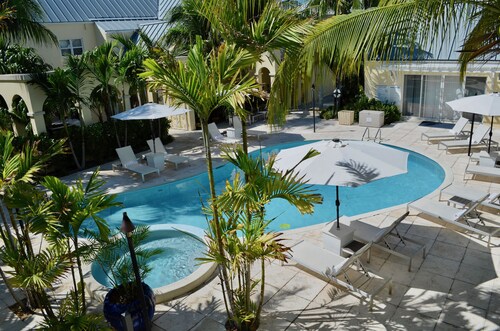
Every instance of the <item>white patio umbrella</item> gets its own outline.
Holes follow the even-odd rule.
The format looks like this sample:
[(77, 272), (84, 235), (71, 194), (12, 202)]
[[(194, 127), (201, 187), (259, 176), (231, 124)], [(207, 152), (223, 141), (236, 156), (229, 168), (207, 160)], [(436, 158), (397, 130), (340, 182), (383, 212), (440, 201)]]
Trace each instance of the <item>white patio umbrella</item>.
[[(402, 174), (407, 172), (407, 165), (408, 153), (373, 142), (361, 141), (351, 141), (343, 142), (337, 139), (328, 141), (322, 141), (283, 150), (277, 154), (275, 166), (276, 170), (294, 170), (311, 184), (322, 185), (336, 185), (337, 228), (339, 228), (339, 209), (340, 205), (339, 194), (339, 186), (355, 187), (383, 178)], [(320, 154), (299, 163), (311, 149), (317, 150)]]
[[(188, 112), (191, 110), (184, 108), (177, 108), (159, 104), (153, 103), (148, 103), (143, 105), (142, 105), (120, 113), (112, 116), (111, 117), (115, 119), (122, 120), (150, 120), (150, 125), (153, 142), (154, 142), (155, 138), (152, 122), (153, 120), (163, 118), (170, 116), (183, 114)], [(154, 149), (156, 145), (153, 143)], [(155, 150), (152, 152), (155, 153)]]
[[(472, 113), (471, 136), (472, 136), (474, 125), (474, 120), (475, 114), (478, 114), (487, 116), (491, 116), (491, 121), (489, 135), (488, 153), (490, 152), (492, 132), (493, 126), (493, 120), (494, 116), (500, 116), (500, 94), (494, 93), (461, 98), (453, 101), (446, 102), (452, 109), (456, 111)], [(469, 139), (469, 146), (468, 155), (470, 155), (472, 141), (473, 140)]]

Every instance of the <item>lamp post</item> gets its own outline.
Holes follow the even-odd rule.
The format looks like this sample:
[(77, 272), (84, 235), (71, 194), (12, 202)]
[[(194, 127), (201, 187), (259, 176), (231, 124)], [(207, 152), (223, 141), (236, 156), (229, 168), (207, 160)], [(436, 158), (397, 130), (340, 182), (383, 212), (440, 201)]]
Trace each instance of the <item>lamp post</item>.
[(313, 114), (313, 132), (315, 132), (315, 86), (313, 83), (311, 88), (312, 90), (312, 98)]
[(143, 288), (136, 256), (132, 238), (132, 234), (135, 228), (134, 224), (132, 222), (128, 217), (126, 212), (123, 212), (123, 217), (121, 226), (120, 231), (126, 235), (127, 240), (131, 258), (133, 270), (135, 275), (136, 285), (138, 289), (139, 298), (142, 310), (142, 314), (146, 331), (151, 330), (151, 323), (149, 319), (148, 311)]
[(338, 114), (339, 108), (339, 103), (341, 95), (341, 91), (340, 88), (337, 87), (333, 92), (333, 96), (335, 100), (335, 106)]

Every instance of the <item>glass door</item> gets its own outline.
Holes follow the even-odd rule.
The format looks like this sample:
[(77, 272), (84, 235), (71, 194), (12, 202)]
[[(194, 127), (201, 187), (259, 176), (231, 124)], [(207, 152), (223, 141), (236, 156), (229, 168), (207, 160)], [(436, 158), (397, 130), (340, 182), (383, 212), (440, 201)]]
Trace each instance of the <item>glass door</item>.
[(420, 116), (420, 99), (421, 91), (422, 75), (405, 75), (404, 80), (404, 90), (403, 107), (402, 111), (403, 115), (408, 116)]

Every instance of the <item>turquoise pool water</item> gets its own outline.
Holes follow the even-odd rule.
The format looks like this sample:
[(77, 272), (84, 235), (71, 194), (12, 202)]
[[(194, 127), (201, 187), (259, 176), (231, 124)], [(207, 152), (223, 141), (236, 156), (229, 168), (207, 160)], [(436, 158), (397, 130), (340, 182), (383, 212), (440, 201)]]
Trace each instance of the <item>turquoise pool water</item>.
[[(206, 221), (201, 212), (200, 199), (206, 200), (209, 191), (207, 174), (203, 174), (159, 186), (118, 194), (118, 200), (124, 203), (124, 208), (114, 208), (107, 211), (103, 215), (112, 227), (117, 227), (121, 224), (122, 212), (126, 211), (135, 224), (186, 224), (206, 228)], [(397, 205), (409, 202), (424, 196), (430, 193), (440, 186), (445, 176), (444, 170), (434, 161), (420, 154), (406, 150), (410, 153), (408, 160), (408, 173), (383, 179), (354, 188), (340, 187), (340, 214), (351, 216)], [(314, 215), (302, 215), (294, 208), (284, 201), (274, 201), (266, 207), (267, 215), (276, 219), (271, 223), (271, 229), (276, 230), (287, 228), (293, 229), (329, 221), (335, 217), (335, 186), (315, 186), (318, 192), (322, 194), (324, 198), (323, 205), (316, 205)], [(214, 172), (217, 190), (223, 190), (224, 181), (230, 177), (235, 168), (229, 164), (216, 168)], [(264, 154), (312, 142), (314, 141), (302, 141), (273, 146), (254, 152), (254, 155)]]
[[(154, 289), (173, 283), (186, 277), (192, 273), (199, 267), (199, 262), (194, 259), (203, 256), (206, 248), (203, 243), (189, 235), (175, 230), (160, 230), (156, 231), (151, 231), (147, 241), (141, 247), (152, 249), (158, 248), (162, 249), (162, 253), (153, 257), (147, 261), (152, 270), (143, 281)], [(94, 262), (91, 268), (92, 274), (96, 281), (105, 286), (111, 288), (112, 284), (104, 271), (98, 263)], [(130, 259), (130, 255), (127, 251), (122, 257), (124, 259)]]

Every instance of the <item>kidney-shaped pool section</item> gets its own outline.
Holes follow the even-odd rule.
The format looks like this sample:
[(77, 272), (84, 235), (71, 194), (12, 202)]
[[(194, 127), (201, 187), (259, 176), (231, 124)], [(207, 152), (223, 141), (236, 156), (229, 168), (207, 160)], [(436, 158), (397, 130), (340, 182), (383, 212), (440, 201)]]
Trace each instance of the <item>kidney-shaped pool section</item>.
[[(152, 225), (150, 228), (150, 234), (146, 241), (140, 246), (144, 248), (160, 248), (162, 253), (151, 258), (148, 263), (152, 270), (143, 281), (149, 285), (154, 290), (157, 302), (162, 302), (184, 294), (200, 285), (211, 277), (215, 269), (215, 265), (211, 263), (200, 264), (196, 259), (204, 256), (206, 250), (206, 246), (203, 240), (204, 234), (203, 229), (184, 225)], [(92, 277), (91, 282), (94, 286), (93, 294), (95, 295), (96, 291), (95, 289), (102, 285), (101, 291), (106, 293), (106, 289), (112, 287), (109, 279), (100, 265), (95, 261), (91, 266), (91, 273)], [(130, 254), (126, 253), (122, 258), (130, 259)]]
[[(119, 226), (122, 219), (122, 212), (126, 211), (135, 224), (187, 224), (206, 229), (207, 225), (205, 217), (201, 211), (200, 199), (206, 202), (209, 190), (207, 174), (204, 173), (199, 175), (154, 187), (118, 194), (118, 200), (123, 202), (124, 208), (113, 208), (106, 211), (103, 215), (111, 226)], [(445, 172), (441, 166), (434, 161), (418, 153), (405, 149), (397, 148), (409, 152), (408, 163), (408, 173), (386, 178), (354, 188), (350, 187), (340, 187), (341, 215), (352, 216), (407, 203), (420, 198), (436, 190), (442, 183), (445, 177)], [(330, 221), (335, 217), (335, 187), (315, 185), (317, 192), (322, 194), (324, 199), (323, 204), (315, 206), (315, 212), (310, 215), (302, 215), (293, 207), (283, 200), (275, 200), (266, 206), (267, 217), (276, 219), (270, 224), (271, 230), (293, 229)], [(235, 168), (230, 163), (214, 169), (216, 188), (219, 192), (223, 190), (225, 182), (235, 173)], [(265, 157), (282, 149), (309, 143), (314, 141), (302, 141), (268, 147), (251, 153), (256, 157)]]

